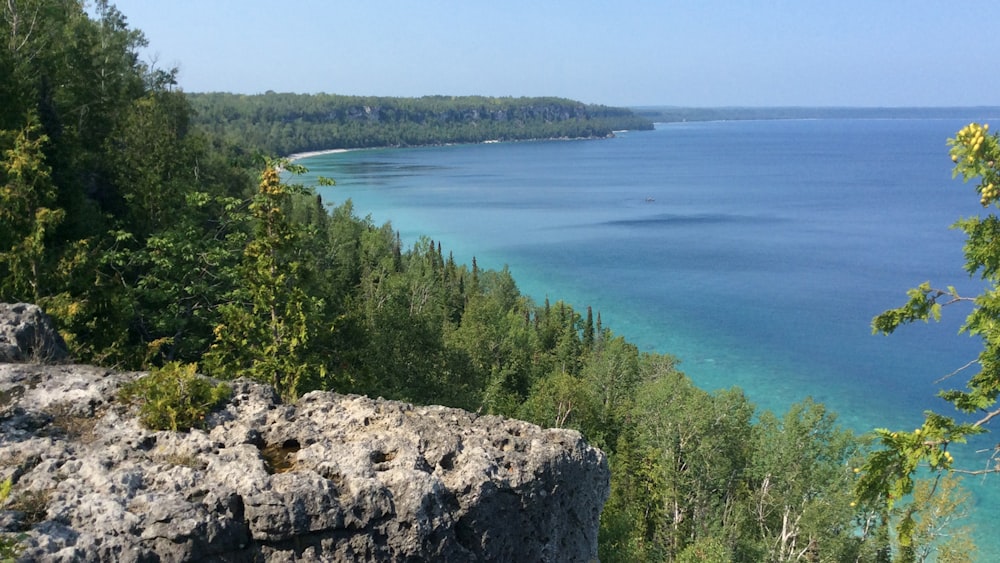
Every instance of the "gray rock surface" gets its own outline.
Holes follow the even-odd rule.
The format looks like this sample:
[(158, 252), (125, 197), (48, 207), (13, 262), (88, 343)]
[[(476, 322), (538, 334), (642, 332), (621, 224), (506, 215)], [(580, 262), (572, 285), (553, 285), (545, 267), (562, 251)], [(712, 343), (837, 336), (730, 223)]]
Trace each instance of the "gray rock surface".
[(609, 473), (604, 453), (587, 445), (574, 430), (545, 430), (528, 423), (441, 407), (416, 407), (400, 402), (316, 392), (284, 405), (270, 388), (240, 379), (233, 383), (233, 399), (207, 418), (207, 429), (187, 433), (155, 432), (140, 427), (133, 409), (115, 401), (118, 387), (142, 374), (113, 372), (88, 366), (5, 364), (0, 365), (0, 481), (13, 477), (13, 493), (0, 509), (0, 532), (24, 533), (22, 561), (589, 561), (596, 559), (598, 518), (609, 491)]
[(57, 362), (65, 360), (68, 356), (66, 345), (62, 338), (55, 329), (50, 318), (36, 305), (21, 303), (14, 304), (0, 303), (0, 362)]

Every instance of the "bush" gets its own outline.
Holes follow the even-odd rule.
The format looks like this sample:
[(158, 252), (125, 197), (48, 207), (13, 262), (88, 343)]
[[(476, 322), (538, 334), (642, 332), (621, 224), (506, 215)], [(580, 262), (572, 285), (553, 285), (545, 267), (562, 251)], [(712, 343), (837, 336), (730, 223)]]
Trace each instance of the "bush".
[(688, 546), (677, 555), (676, 563), (725, 563), (731, 560), (731, 556), (728, 550), (720, 540), (712, 537), (700, 539)]
[(196, 373), (197, 364), (185, 364), (178, 362), (171, 362), (143, 377), (124, 386), (120, 393), (120, 398), (127, 403), (140, 403), (140, 422), (149, 429), (158, 430), (186, 431), (192, 428), (203, 428), (208, 413), (228, 400), (232, 392), (230, 387), (222, 382), (214, 385), (210, 380)]

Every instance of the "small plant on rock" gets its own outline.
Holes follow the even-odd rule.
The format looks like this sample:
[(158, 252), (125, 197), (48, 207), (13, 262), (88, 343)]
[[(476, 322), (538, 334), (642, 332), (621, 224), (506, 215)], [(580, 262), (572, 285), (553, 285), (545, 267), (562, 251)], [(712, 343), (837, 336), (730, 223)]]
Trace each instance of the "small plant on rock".
[(0, 562), (5, 563), (8, 561), (14, 561), (19, 554), (21, 549), (20, 545), (20, 541), (18, 537), (10, 534), (2, 534), (0, 537)]
[(178, 362), (171, 362), (161, 368), (153, 370), (150, 374), (125, 385), (120, 392), (120, 398), (127, 403), (140, 403), (140, 422), (149, 429), (156, 430), (186, 431), (192, 428), (203, 428), (207, 413), (228, 400), (231, 395), (231, 388), (225, 383), (213, 384), (209, 379), (196, 374), (197, 364), (185, 364)]
[[(0, 534), (0, 562), (14, 561), (20, 553), (21, 549), (20, 542), (22, 538), (16, 535), (3, 533), (5, 534)], [(12, 489), (12, 478), (10, 477), (0, 483), (0, 508), (5, 505)]]

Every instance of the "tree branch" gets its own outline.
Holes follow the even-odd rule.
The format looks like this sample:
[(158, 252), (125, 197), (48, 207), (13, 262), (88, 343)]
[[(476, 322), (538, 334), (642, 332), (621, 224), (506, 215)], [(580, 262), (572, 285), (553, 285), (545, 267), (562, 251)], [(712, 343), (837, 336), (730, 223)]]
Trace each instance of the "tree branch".
[(973, 425), (977, 427), (981, 427), (990, 422), (994, 417), (1000, 416), (1000, 409), (996, 409), (987, 413), (983, 418), (973, 424)]
[(952, 469), (953, 472), (965, 475), (973, 475), (971, 476), (985, 475), (995, 473), (1000, 473), (1000, 467), (996, 467), (994, 468), (990, 468), (979, 470), (972, 470)]
[(934, 381), (934, 385), (940, 383), (954, 376), (968, 368), (974, 364), (978, 362), (978, 358), (970, 361), (966, 364), (952, 372)]

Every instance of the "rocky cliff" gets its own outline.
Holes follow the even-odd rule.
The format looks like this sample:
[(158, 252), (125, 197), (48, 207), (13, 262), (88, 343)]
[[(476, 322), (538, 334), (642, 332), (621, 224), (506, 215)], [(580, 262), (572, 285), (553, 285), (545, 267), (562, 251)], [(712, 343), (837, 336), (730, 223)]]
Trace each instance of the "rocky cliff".
[[(182, 433), (150, 431), (139, 425), (134, 409), (116, 400), (119, 386), (144, 374), (114, 372), (90, 366), (0, 363), (0, 482), (11, 476), (13, 491), (0, 507), (0, 532), (20, 539), (22, 560), (81, 561), (586, 561), (595, 559), (599, 515), (609, 491), (609, 474), (604, 453), (587, 445), (576, 431), (543, 429), (523, 422), (442, 407), (417, 407), (399, 402), (321, 392), (309, 393), (293, 404), (283, 404), (271, 388), (241, 379), (233, 382), (233, 399), (206, 419), (206, 429)], [(46, 358), (44, 349), (27, 355)]]

